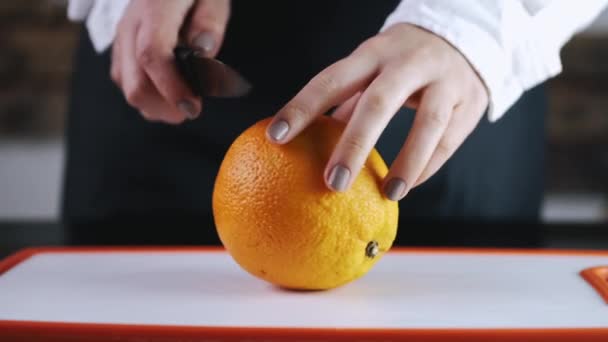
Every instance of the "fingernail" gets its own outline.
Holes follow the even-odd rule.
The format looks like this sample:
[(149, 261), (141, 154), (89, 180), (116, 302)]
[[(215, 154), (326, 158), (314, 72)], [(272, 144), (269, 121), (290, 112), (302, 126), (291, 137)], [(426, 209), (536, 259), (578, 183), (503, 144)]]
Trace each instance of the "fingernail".
[(193, 45), (199, 49), (203, 54), (207, 55), (213, 52), (213, 51), (215, 47), (215, 39), (213, 35), (211, 33), (207, 32), (201, 32), (193, 41)]
[(349, 181), (350, 174), (350, 170), (345, 167), (341, 165), (336, 165), (330, 173), (329, 177), (328, 182), (333, 189), (337, 191), (341, 191), (345, 190)]
[(275, 141), (279, 141), (283, 139), (287, 134), (289, 130), (289, 125), (286, 121), (282, 120), (279, 120), (275, 122), (268, 128), (268, 135)]
[(185, 100), (178, 102), (178, 108), (185, 114), (187, 118), (191, 119), (195, 119), (200, 114), (196, 111), (196, 107), (191, 101)]
[(393, 201), (399, 201), (405, 194), (406, 187), (406, 183), (402, 179), (398, 178), (391, 178), (386, 184), (384, 192), (387, 198)]

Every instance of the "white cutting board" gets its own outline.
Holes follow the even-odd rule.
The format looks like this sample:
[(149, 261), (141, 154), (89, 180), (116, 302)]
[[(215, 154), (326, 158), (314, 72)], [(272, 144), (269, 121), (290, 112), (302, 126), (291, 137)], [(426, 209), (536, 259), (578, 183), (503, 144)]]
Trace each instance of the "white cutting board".
[(0, 275), (0, 321), (15, 321), (82, 324), (105, 324), (247, 328), (377, 329), (595, 329), (608, 334), (608, 307), (599, 294), (580, 274), (583, 269), (608, 265), (608, 254), (566, 253), (512, 251), (396, 249), (384, 256), (366, 276), (335, 290), (315, 292), (298, 292), (281, 290), (246, 273), (222, 250), (169, 249), (115, 250), (96, 250), (39, 251), (17, 263)]

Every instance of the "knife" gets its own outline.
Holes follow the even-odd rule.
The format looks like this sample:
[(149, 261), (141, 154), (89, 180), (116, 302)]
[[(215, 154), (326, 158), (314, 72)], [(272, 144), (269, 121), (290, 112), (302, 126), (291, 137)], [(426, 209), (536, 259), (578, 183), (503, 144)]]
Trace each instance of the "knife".
[(210, 58), (204, 56), (196, 50), (185, 46), (179, 46), (174, 49), (174, 53), (178, 69), (186, 82), (195, 94), (202, 97), (231, 98), (242, 97), (249, 93), (252, 87), (251, 83), (233, 68), (215, 58)]

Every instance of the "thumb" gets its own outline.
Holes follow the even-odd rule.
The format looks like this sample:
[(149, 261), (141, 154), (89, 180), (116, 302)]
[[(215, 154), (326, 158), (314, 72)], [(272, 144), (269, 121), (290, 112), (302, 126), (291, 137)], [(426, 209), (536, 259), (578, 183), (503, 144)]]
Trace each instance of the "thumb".
[(206, 56), (213, 57), (218, 53), (223, 40), (226, 27), (230, 14), (230, 0), (198, 0), (191, 10), (191, 14), (190, 21), (187, 27), (187, 40), (192, 48), (196, 49)]

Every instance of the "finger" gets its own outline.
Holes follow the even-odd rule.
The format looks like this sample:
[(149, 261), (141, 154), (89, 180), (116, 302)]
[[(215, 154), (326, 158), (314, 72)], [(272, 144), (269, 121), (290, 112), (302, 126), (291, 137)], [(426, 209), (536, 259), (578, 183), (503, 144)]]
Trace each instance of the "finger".
[(325, 170), (325, 178), (327, 186), (331, 189), (337, 191), (344, 191), (350, 187), (370, 153), (373, 147), (391, 119), (410, 95), (428, 83), (428, 73), (424, 72), (425, 68), (417, 64), (407, 64), (396, 70), (385, 70), (375, 79), (361, 96), (355, 108), (351, 118), (334, 150)]
[(404, 197), (422, 172), (430, 159), (446, 129), (456, 102), (455, 97), (449, 87), (442, 85), (445, 83), (431, 83), (424, 91), (411, 129), (404, 145), (393, 163), (384, 183), (383, 190), (387, 198), (394, 201), (398, 201)]
[[(432, 156), (427, 165), (415, 183), (414, 187), (418, 186), (426, 181), (440, 169), (462, 144), (474, 129), (483, 114), (483, 106), (468, 105), (462, 104), (455, 108), (445, 133), (438, 144)], [(473, 113), (480, 113), (477, 115), (470, 115)]]
[[(156, 122), (163, 121), (164, 123), (178, 125), (176, 124), (181, 124), (182, 120), (175, 120), (171, 117), (163, 115), (173, 109), (169, 105), (163, 98), (159, 92), (152, 85), (146, 92), (148, 96), (143, 100), (140, 109), (141, 115), (149, 121)], [(151, 82), (147, 84), (151, 85)]]
[[(119, 40), (119, 54), (116, 59), (121, 71), (121, 88), (128, 103), (139, 110), (143, 117), (150, 121), (158, 121), (162, 118), (164, 113), (171, 111), (171, 108), (153, 85), (143, 70), (138, 64), (135, 59), (135, 41), (137, 33), (137, 26), (133, 24), (133, 27), (126, 26), (121, 33)], [(168, 123), (178, 123), (170, 120), (169, 119)]]
[(287, 143), (303, 130), (316, 117), (324, 114), (332, 107), (345, 101), (366, 86), (375, 74), (378, 67), (377, 59), (367, 54), (354, 54), (333, 64), (314, 77), (301, 91), (276, 114), (267, 130), (267, 135), (270, 140), (277, 143)]
[(362, 93), (358, 92), (353, 96), (345, 102), (340, 105), (334, 112), (331, 116), (339, 120), (347, 123), (350, 119), (357, 103)]
[(165, 6), (155, 7), (155, 11), (162, 11), (162, 13), (153, 13), (147, 16), (155, 19), (142, 22), (139, 28), (135, 44), (136, 51), (135, 55), (137, 62), (143, 69), (154, 86), (167, 103), (170, 110), (162, 113), (161, 120), (172, 123), (179, 123), (187, 119), (194, 119), (199, 115), (202, 105), (200, 99), (195, 96), (180, 76), (174, 60), (173, 51), (177, 43), (179, 30), (190, 5), (189, 1), (170, 1), (164, 2)]
[(121, 67), (120, 69), (121, 61), (121, 57), (120, 36), (117, 36), (117, 38), (112, 45), (111, 56), (111, 60), (110, 75), (112, 80), (118, 87), (122, 89), (121, 82)]
[(229, 19), (230, 11), (230, 0), (200, 0), (194, 6), (191, 13), (191, 17), (190, 21), (187, 25), (187, 41), (205, 56), (214, 57), (218, 52), (223, 41), (225, 30)]
[(156, 120), (161, 116), (156, 113), (158, 109), (150, 110), (151, 97), (158, 94), (150, 82), (144, 71), (137, 63), (135, 59), (135, 41), (137, 33), (137, 24), (123, 26), (117, 42), (120, 47), (117, 51), (114, 62), (120, 66), (121, 74), (121, 88), (127, 102), (133, 107), (139, 110), (144, 117), (149, 120)]

